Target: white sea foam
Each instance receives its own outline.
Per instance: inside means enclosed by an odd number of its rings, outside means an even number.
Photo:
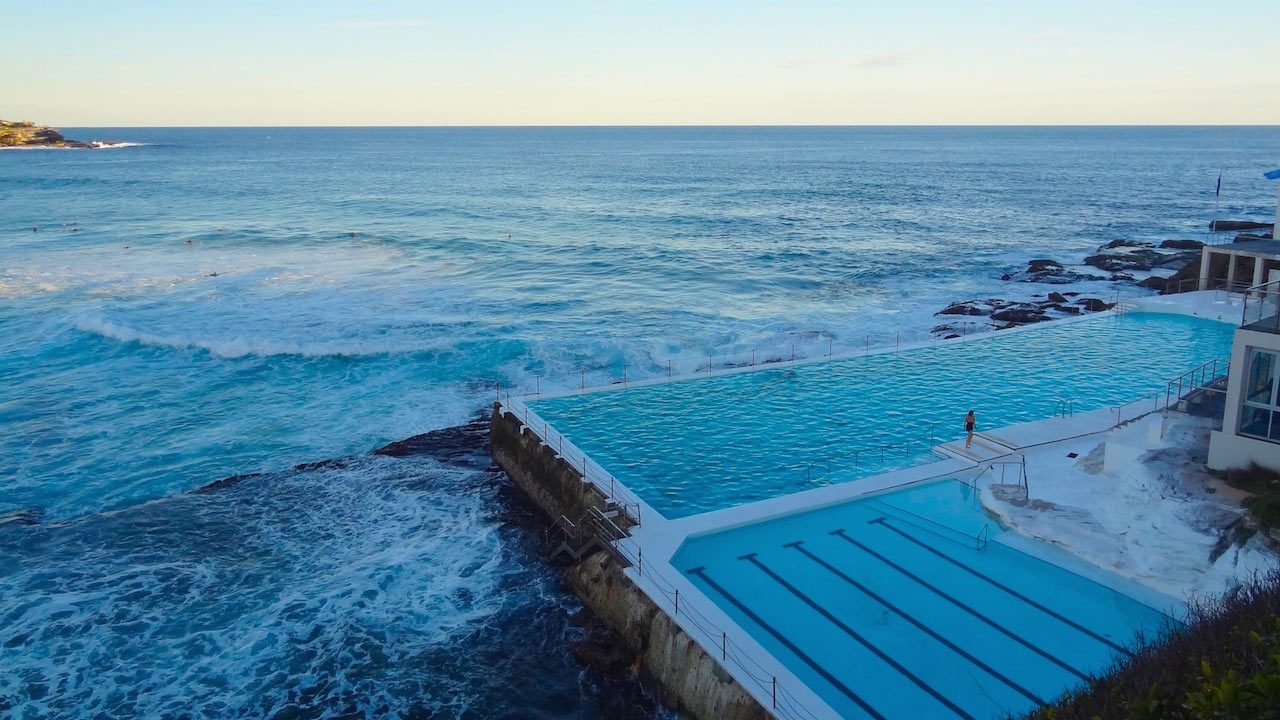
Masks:
[[[405,342],[341,341],[302,342],[264,339],[242,336],[219,339],[199,338],[157,334],[139,330],[107,320],[99,316],[83,316],[76,319],[74,325],[77,329],[119,341],[179,349],[193,349],[206,351],[217,357],[230,359],[251,356],[264,357],[286,355],[309,357],[386,355],[418,352],[440,348],[439,344]]]

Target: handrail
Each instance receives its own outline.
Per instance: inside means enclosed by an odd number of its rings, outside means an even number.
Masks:
[[[1074,416],[1074,402],[1073,398],[1063,398],[1058,400],[1055,406],[1055,416],[1060,417],[1065,417]]]
[[[1165,409],[1169,408],[1190,394],[1207,386],[1220,377],[1227,375],[1229,367],[1229,361],[1215,358],[1196,367],[1168,381],[1165,393]]]
[[[1259,326],[1258,329],[1268,329],[1273,332],[1280,332],[1280,280],[1253,285],[1245,291],[1240,326]],[[1271,312],[1269,319],[1266,313]]]
[[[641,579],[649,582],[658,594],[647,593],[661,608],[663,599],[669,606],[673,617],[685,619],[694,632],[690,632],[709,655],[716,656],[727,666],[731,663],[740,669],[745,677],[766,692],[771,699],[768,708],[774,716],[786,719],[818,720],[816,716],[804,707],[794,695],[778,682],[777,675],[756,660],[737,642],[729,637],[729,633],[710,620],[702,610],[686,596],[682,601],[679,588],[650,563],[647,567],[643,560],[643,550],[629,534],[624,533],[615,539],[607,537],[601,538],[608,547],[630,565]]]
[[[900,517],[895,517],[895,519],[915,525],[926,531],[947,539],[954,539],[932,529],[928,526],[934,526],[963,537],[974,542],[977,549],[983,549],[986,545],[985,535],[986,526],[976,534],[971,534],[938,521],[878,499],[873,499],[868,502],[874,505],[886,508],[893,513],[900,513],[911,516],[917,520]],[[929,525],[921,525],[925,522]]]

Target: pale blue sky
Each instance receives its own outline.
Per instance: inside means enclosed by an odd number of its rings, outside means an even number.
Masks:
[[[22,0],[0,0],[0,116],[67,126],[165,125],[761,124],[1280,124],[1280,0],[1057,2],[945,2],[941,0],[742,2],[597,1],[432,3],[379,0],[368,2],[60,2],[53,6]]]

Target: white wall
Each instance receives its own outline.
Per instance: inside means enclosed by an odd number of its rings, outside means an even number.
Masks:
[[[1280,444],[1236,435],[1244,392],[1246,356],[1249,348],[1261,348],[1280,352],[1280,334],[1246,330],[1242,328],[1236,331],[1230,360],[1226,407],[1223,420],[1223,430],[1211,432],[1208,466],[1217,470],[1244,467],[1254,462],[1260,465],[1280,471]]]

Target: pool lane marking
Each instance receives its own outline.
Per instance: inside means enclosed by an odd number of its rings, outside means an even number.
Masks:
[[[879,720],[888,719],[869,704],[864,699],[834,676],[788,639],[779,631],[760,617],[748,607],[707,575],[704,567],[699,566],[686,572],[698,578],[726,599],[755,623],[762,628],[811,668],[871,716]]]
[[[884,662],[892,667],[922,690],[950,709],[959,716],[968,720],[977,720],[945,696],[866,639],[856,631],[840,620],[811,598],[791,584],[757,559],[757,553],[750,553],[737,559],[750,562],[797,598],[814,610]]]
[[[872,549],[845,534],[843,528],[828,533],[845,540],[922,586],[1006,636],[1061,668],[1081,679],[1087,681],[1089,676],[1010,630],[991,618],[984,615],[969,605],[956,598]]]
[[[961,569],[979,578],[1102,643],[1123,654],[1132,657],[1132,651],[1106,637],[1099,634],[1068,618],[1012,588],[958,561],[886,522],[886,518],[882,517],[871,521],[867,524],[878,524],[923,548]]]
[[[796,550],[824,568],[829,572],[868,596],[897,615],[978,667],[996,679],[1038,705],[1046,704],[1045,700],[949,640],[890,602],[885,598],[803,547],[802,541],[790,542],[782,546]]]

